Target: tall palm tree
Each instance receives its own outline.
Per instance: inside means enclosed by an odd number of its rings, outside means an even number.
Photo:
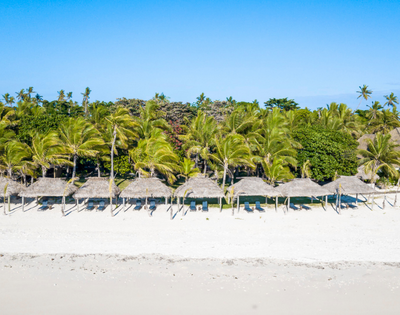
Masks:
[[[57,100],[60,102],[65,101],[65,96],[66,98],[65,91],[62,89],[56,93],[60,94],[59,95]]]
[[[135,170],[139,171],[140,174],[147,176],[147,175],[154,176],[156,171],[162,174],[167,178],[169,183],[173,183],[176,179],[173,173],[179,170],[178,157],[174,152],[171,144],[162,137],[162,132],[149,139],[140,139],[137,146],[128,152],[135,165]]]
[[[362,100],[363,99],[368,100],[368,98],[370,98],[373,91],[372,90],[368,90],[368,86],[364,84],[361,88],[361,86],[359,86],[360,90],[356,92],[360,94],[356,99],[361,98],[360,102],[356,109],[356,111],[361,104]]]
[[[129,114],[129,110],[125,108],[119,107],[116,111],[105,118],[105,122],[108,128],[112,135],[111,142],[111,151],[110,155],[111,163],[111,172],[110,177],[113,181],[114,177],[114,156],[116,141],[119,140],[120,146],[125,147],[127,146],[127,142],[130,137],[137,138],[138,134],[133,129],[138,126]]]
[[[27,148],[27,145],[16,140],[13,140],[6,143],[3,153],[0,157],[0,168],[7,171],[8,176],[13,179],[13,172],[21,163],[21,161],[30,157],[29,148]]]
[[[76,178],[76,166],[78,157],[95,157],[97,153],[99,153],[98,147],[104,146],[104,142],[99,133],[94,127],[94,126],[81,117],[77,119],[71,118],[61,125],[59,129],[60,140],[61,140],[67,153],[72,156],[73,160],[73,169],[72,178]]]
[[[15,98],[9,95],[11,94],[7,93],[3,95],[2,95],[5,102],[5,105],[8,106],[12,107],[12,105],[15,101]]]
[[[30,100],[31,102],[31,96],[34,92],[35,93],[37,92],[33,91],[33,87],[29,87],[26,91],[27,97],[29,102]]]
[[[380,110],[383,108],[380,104],[379,101],[374,101],[371,106],[368,106],[369,108],[367,116],[370,120],[375,119],[377,119],[380,114]]]
[[[159,118],[160,111],[158,111],[159,105],[153,100],[149,100],[144,107],[139,109],[139,117],[134,117],[135,123],[135,127],[134,131],[137,133],[138,137],[143,138],[149,139],[151,136],[154,129],[166,130],[171,131],[171,126],[163,118]]]
[[[220,166],[223,168],[223,176],[222,189],[225,189],[225,181],[229,166],[244,166],[255,167],[253,163],[250,158],[251,154],[249,147],[245,145],[243,136],[236,134],[229,134],[224,138],[220,133],[215,140],[215,152],[210,155],[213,160]],[[229,175],[232,180],[233,176],[231,171]]]
[[[395,150],[399,145],[391,141],[391,135],[389,134],[383,135],[385,134],[378,133],[373,141],[370,139],[366,139],[368,150],[358,150],[358,152],[362,157],[359,161],[359,165],[364,166],[365,174],[371,174],[371,182],[375,182],[376,176],[379,170],[382,169],[392,176],[397,176],[397,171],[394,165],[400,165],[400,151]]]
[[[398,96],[395,96],[393,92],[389,95],[386,95],[384,96],[387,101],[384,105],[390,107],[388,106],[392,106],[392,107],[394,110],[396,106],[395,104],[399,105],[399,101],[397,97]]]
[[[83,99],[82,104],[84,108],[86,118],[88,114],[88,103],[90,96],[91,91],[89,87],[86,87],[85,92],[80,94],[84,95],[83,96]]]
[[[52,131],[46,134],[36,134],[32,140],[31,151],[33,162],[41,168],[42,172],[42,177],[45,177],[48,169],[50,168],[51,164],[58,165],[73,165],[68,159],[68,157],[62,143],[59,141],[58,134]]]
[[[289,167],[285,166],[285,162],[282,159],[278,158],[273,160],[273,162],[269,164],[265,163],[263,165],[264,170],[267,178],[267,182],[272,185],[277,181],[285,181],[294,178],[293,174],[290,171]]]
[[[400,123],[396,117],[389,109],[385,109],[380,112],[376,119],[371,120],[369,124],[370,125],[369,129],[371,133],[376,133],[380,132],[385,134],[397,127],[400,127]]]
[[[207,168],[207,162],[209,159],[211,149],[214,143],[215,137],[217,130],[217,124],[215,120],[212,116],[207,116],[203,111],[198,111],[197,116],[193,118],[191,122],[187,121],[188,125],[183,125],[182,128],[184,130],[184,134],[178,137],[184,142],[183,148],[187,151],[187,156],[190,158],[193,154],[195,157],[195,167],[198,168],[198,163],[199,155],[204,161],[204,168],[203,170],[205,175]]]
[[[310,169],[311,164],[309,160],[308,160],[304,162],[301,168],[301,178],[310,178],[311,174],[311,167]]]
[[[25,100],[26,96],[25,91],[26,90],[22,89],[18,92],[16,92],[17,96],[17,98],[20,102],[21,101]]]

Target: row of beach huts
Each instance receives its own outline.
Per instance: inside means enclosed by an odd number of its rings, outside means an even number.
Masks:
[[[4,198],[4,209],[6,214],[6,199],[8,198],[8,211],[10,211],[10,196],[22,197],[22,210],[24,212],[25,198],[41,199],[43,208],[49,207],[47,199],[51,197],[62,197],[62,212],[65,214],[65,203],[66,197],[72,196],[75,200],[78,211],[83,199],[83,207],[90,209],[104,207],[106,199],[110,202],[113,212],[113,200],[125,209],[127,200],[133,199],[136,203],[134,208],[138,210],[142,208],[154,211],[163,198],[165,204],[171,204],[171,220],[172,216],[172,204],[175,198],[178,209],[185,204],[185,199],[190,199],[189,210],[208,210],[207,198],[219,199],[219,206],[222,211],[222,199],[227,197],[228,203],[232,203],[232,214],[234,214],[234,200],[238,211],[240,206],[240,198],[244,196],[264,196],[267,204],[268,198],[275,198],[275,205],[277,209],[279,197],[284,197],[285,211],[292,207],[297,208],[289,200],[294,197],[308,197],[318,199],[327,206],[328,196],[332,195],[336,196],[335,210],[340,214],[342,208],[341,195],[355,195],[355,206],[357,206],[358,194],[372,196],[372,201],[376,191],[370,186],[354,176],[342,176],[336,180],[322,186],[307,178],[301,178],[273,187],[260,178],[256,177],[247,177],[243,178],[228,188],[226,194],[218,185],[215,180],[202,175],[190,179],[174,191],[157,178],[137,178],[133,181],[121,192],[114,182],[105,177],[90,177],[80,188],[60,178],[40,178],[30,186],[26,187],[8,178],[0,178],[0,196]],[[247,201],[244,205],[244,209],[250,212],[256,210],[263,211],[259,201],[252,208]],[[93,200],[100,200],[100,205],[95,207]]]

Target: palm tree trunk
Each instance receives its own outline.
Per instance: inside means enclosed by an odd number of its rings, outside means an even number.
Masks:
[[[46,169],[43,165],[42,167],[42,177],[44,178],[46,175]]]
[[[100,168],[100,164],[98,160],[97,161],[97,165],[98,177],[101,177]]]
[[[225,181],[227,169],[227,165],[225,163],[224,165],[224,171],[223,176],[222,189],[224,190],[225,185]]]
[[[114,154],[114,150],[116,138],[117,134],[116,131],[116,127],[114,127],[113,136],[112,146],[111,151],[111,171],[110,178],[114,179],[114,160],[113,162]]]
[[[75,154],[73,158],[73,162],[74,164],[73,169],[72,178],[75,178],[76,174],[76,170],[77,158],[79,157]]]
[[[204,176],[206,174],[207,170],[207,162],[205,158],[204,160]]]
[[[200,154],[196,153],[195,158],[195,168],[198,168],[198,155]]]

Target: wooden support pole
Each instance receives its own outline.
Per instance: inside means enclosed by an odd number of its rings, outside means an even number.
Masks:
[[[325,198],[325,206],[327,209],[328,203],[328,195],[326,195]]]
[[[182,216],[184,216],[185,209],[184,206],[185,197],[183,197],[182,202]]]
[[[356,200],[355,204],[358,208],[358,192],[356,195]]]
[[[6,206],[5,195],[3,198],[3,202],[4,214],[7,215],[7,211],[6,208],[7,210]]]
[[[79,198],[76,199],[77,210],[79,213]]]
[[[123,210],[125,211],[126,206],[125,202],[125,198],[121,198],[123,199]]]
[[[288,197],[287,206],[287,213],[289,211],[290,205],[290,197]]]
[[[180,197],[177,197],[178,213],[180,210]]]
[[[278,198],[280,197],[276,196],[275,201],[275,209],[277,212],[278,204]]]
[[[168,197],[165,197],[165,205],[169,204],[168,203]]]
[[[65,215],[65,196],[63,196],[62,199],[62,213],[64,217]]]
[[[25,202],[24,198],[26,197],[22,196],[22,212],[24,212],[24,202],[25,204],[24,200]]]
[[[11,196],[9,194],[8,199],[8,210],[9,214],[11,209],[10,208],[10,200]]]
[[[339,214],[341,214],[341,193],[339,196],[339,202],[338,200],[339,208]]]
[[[237,195],[237,212],[239,212],[240,206],[240,197],[241,196]]]
[[[222,198],[220,197],[219,199],[220,211],[221,213],[222,211]]]

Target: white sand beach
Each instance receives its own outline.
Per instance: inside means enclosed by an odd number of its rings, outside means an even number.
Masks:
[[[391,196],[385,210],[381,209],[382,198],[378,199],[373,211],[367,206],[361,206],[357,209],[343,209],[341,216],[330,206],[326,209],[317,205],[310,210],[290,211],[285,215],[280,207],[277,212],[271,205],[264,213],[248,213],[242,210],[232,217],[230,209],[211,209],[208,213],[188,212],[183,218],[180,211],[172,221],[166,206],[162,205],[150,217],[146,211],[116,210],[116,216],[111,217],[109,206],[103,211],[77,211],[73,204],[67,204],[68,216],[62,217],[60,206],[44,211],[37,211],[37,206],[27,205],[24,212],[14,204],[10,215],[0,215],[0,314],[85,314],[89,312],[100,314],[130,314],[136,311],[142,314],[245,314],[249,313],[300,314],[399,314],[400,308],[400,209],[392,207],[393,201]]]

